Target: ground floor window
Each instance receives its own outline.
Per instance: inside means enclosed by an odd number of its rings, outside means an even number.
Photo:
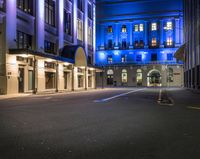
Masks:
[[[138,86],[141,86],[142,84],[142,77],[143,79],[142,74],[142,70],[141,69],[137,69],[136,80]]]
[[[34,71],[30,70],[28,72],[28,90],[33,90],[33,72]]]
[[[107,70],[107,85],[113,85],[114,81],[113,82],[113,77],[114,73],[112,69],[108,69],[110,70]]]
[[[69,74],[68,72],[64,72],[64,89],[68,89],[68,84],[69,76],[68,78]]]
[[[78,88],[82,88],[83,86],[84,80],[84,76],[82,75],[78,75]]]
[[[88,87],[92,87],[92,76],[89,76],[88,79]]]
[[[127,71],[128,70],[124,69],[123,68],[121,76],[122,80],[122,83],[127,83],[128,81],[128,76]]]
[[[174,73],[173,68],[169,68],[168,71],[168,77],[167,81],[169,82],[173,82],[173,71]]]
[[[45,72],[45,85],[46,89],[54,89],[56,84],[56,74],[53,72]]]

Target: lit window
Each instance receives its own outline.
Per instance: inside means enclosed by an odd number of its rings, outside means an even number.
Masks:
[[[139,26],[141,32],[144,31],[144,25],[142,24],[140,24],[140,28]]]
[[[113,62],[112,55],[109,55],[107,59],[107,62],[110,64]]]
[[[166,23],[166,28],[164,29],[168,30],[172,30],[173,26],[171,21]]]
[[[170,37],[168,37],[167,40],[167,46],[172,46],[173,44],[172,38]]]
[[[157,42],[156,38],[152,38],[152,46],[157,46]]]
[[[122,71],[122,83],[127,83],[128,81],[128,76],[127,71],[128,70],[124,69]]]
[[[78,19],[77,22],[77,28],[78,26],[77,35],[77,39],[83,41],[83,22],[82,21]]]
[[[112,33],[113,32],[112,27],[113,26],[108,26],[108,33]]]
[[[122,31],[123,33],[127,32],[127,30],[126,25],[122,25]]]
[[[152,31],[156,31],[157,29],[157,23],[152,23],[151,25],[151,29]]]
[[[134,31],[137,32],[139,31],[139,26],[137,25],[134,26]]]

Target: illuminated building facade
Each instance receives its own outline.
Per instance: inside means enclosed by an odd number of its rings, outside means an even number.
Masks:
[[[183,86],[183,62],[175,60],[174,55],[177,50],[183,43],[183,23],[182,0],[167,1],[165,0],[152,0],[148,1],[144,0],[136,1],[97,0],[97,39],[96,43],[97,51],[95,57],[96,65],[104,69],[104,73],[99,74],[97,79],[99,84],[103,83],[108,86]]]
[[[200,1],[198,0],[189,0],[191,1],[184,0],[184,31],[185,43],[184,47],[185,53],[184,55],[181,51],[180,54],[183,55],[185,62],[185,86],[189,88],[196,89],[200,89],[200,26],[199,28],[200,22]]]
[[[95,48],[95,0],[0,0],[0,94],[27,93],[37,93],[49,91],[52,92],[77,90],[95,88],[95,70],[93,67],[93,56]]]

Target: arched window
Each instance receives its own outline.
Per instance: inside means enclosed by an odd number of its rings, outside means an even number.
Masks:
[[[124,69],[122,71],[121,77],[122,75],[122,83],[127,83],[128,81],[128,76],[127,71],[128,70]]]
[[[137,69],[136,78],[137,85],[140,86],[142,85],[142,77],[143,79],[142,74],[142,70],[141,69]]]
[[[112,69],[108,69],[110,70],[107,70],[107,75],[113,75],[114,73]]]

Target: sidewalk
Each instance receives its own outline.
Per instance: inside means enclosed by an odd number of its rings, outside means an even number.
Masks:
[[[33,94],[22,93],[24,94],[18,94],[4,95],[0,95],[0,100],[13,98],[23,97],[30,96]]]

